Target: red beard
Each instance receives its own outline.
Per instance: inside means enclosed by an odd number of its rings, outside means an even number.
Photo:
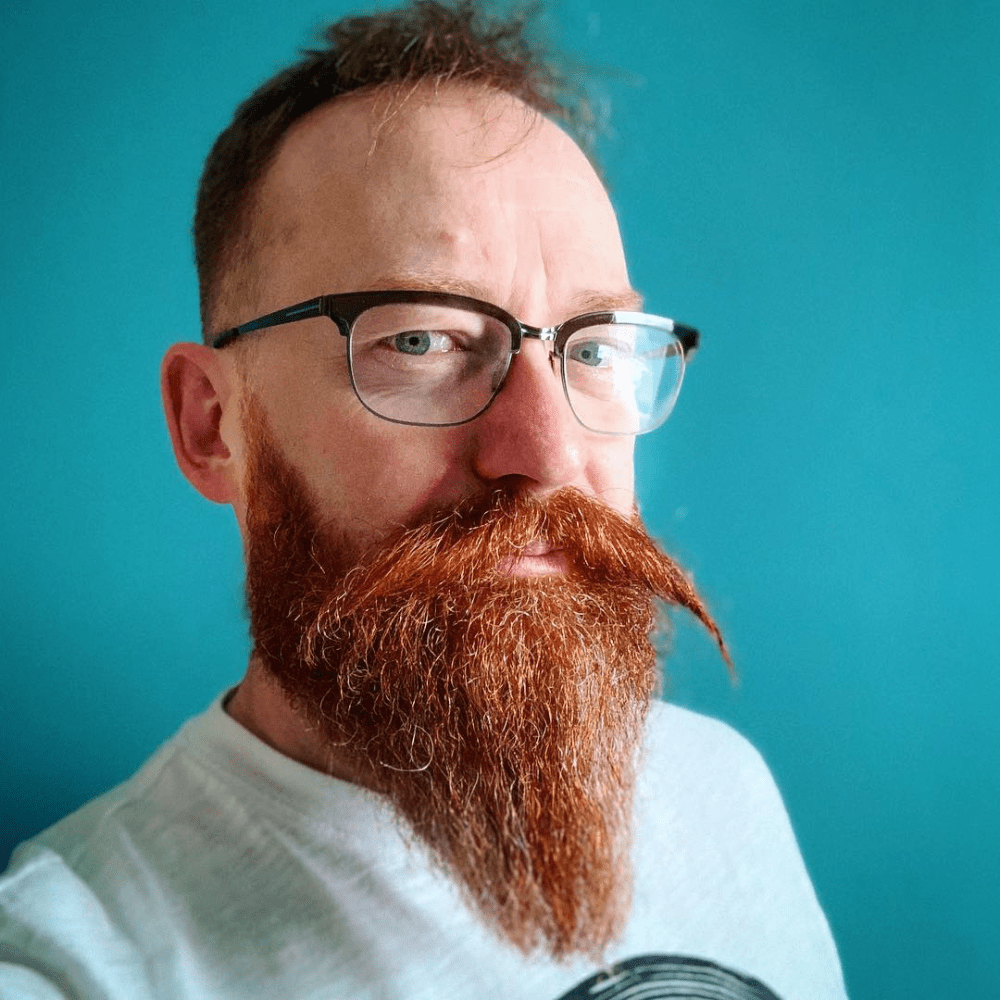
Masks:
[[[248,478],[247,590],[255,655],[278,681],[295,709],[320,733],[331,750],[355,766],[363,781],[386,795],[490,925],[525,953],[541,947],[557,958],[580,952],[597,958],[622,929],[630,908],[630,836],[633,789],[643,722],[660,677],[650,636],[657,622],[656,599],[691,609],[723,646],[720,634],[686,576],[647,536],[637,519],[630,520],[576,491],[564,490],[545,498],[497,492],[426,519],[352,559],[349,546],[321,527],[306,486],[276,448],[256,405],[250,404],[246,421],[251,450]],[[499,569],[525,546],[540,539],[562,550],[568,566],[564,575],[514,578]]]

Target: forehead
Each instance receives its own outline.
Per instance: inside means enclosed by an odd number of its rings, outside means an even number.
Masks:
[[[617,268],[622,273],[607,279],[613,284],[627,284],[615,217],[601,183],[583,153],[560,128],[512,96],[452,85],[438,89],[418,88],[401,97],[380,92],[351,95],[319,108],[291,129],[261,187],[257,203],[267,238],[263,251],[267,286],[279,306],[288,295],[311,295],[404,283],[469,290],[491,284],[487,297],[501,305],[508,300],[519,269],[524,273],[533,263],[547,268],[557,252],[561,270],[571,274],[574,258],[586,258],[586,270]]]

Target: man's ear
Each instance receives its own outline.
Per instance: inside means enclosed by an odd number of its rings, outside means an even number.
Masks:
[[[239,432],[239,400],[234,369],[211,348],[197,343],[177,343],[166,352],[161,368],[161,392],[176,461],[184,475],[204,497],[218,503],[232,503],[238,500],[240,493],[239,445],[231,436]]]

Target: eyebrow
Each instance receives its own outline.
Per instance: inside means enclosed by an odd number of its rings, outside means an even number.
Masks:
[[[452,275],[424,272],[396,273],[365,284],[364,291],[385,290],[406,290],[440,292],[462,295],[498,305],[496,293],[480,283]],[[631,287],[614,291],[586,290],[571,296],[569,303],[571,314],[578,315],[591,312],[623,310],[628,311],[641,311],[644,304],[643,296]]]
[[[617,292],[585,292],[571,298],[575,309],[582,313],[594,311],[612,311],[617,310],[642,311],[644,303],[644,298],[638,291],[630,288]]]

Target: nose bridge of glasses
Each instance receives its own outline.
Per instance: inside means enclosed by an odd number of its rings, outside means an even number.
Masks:
[[[547,341],[551,342],[556,340],[558,330],[556,327],[535,327],[522,323],[519,324],[522,338],[534,339],[545,342]]]
[[[511,352],[508,358],[509,362],[513,355],[520,354],[522,344],[525,339],[530,339],[549,343],[556,348],[559,327],[536,327],[515,320],[519,336],[515,337]],[[510,365],[508,364],[504,371],[503,377],[497,385],[495,395],[499,394],[509,381]],[[554,368],[561,359],[556,350],[548,350],[548,361]],[[566,403],[570,402],[566,393]]]

